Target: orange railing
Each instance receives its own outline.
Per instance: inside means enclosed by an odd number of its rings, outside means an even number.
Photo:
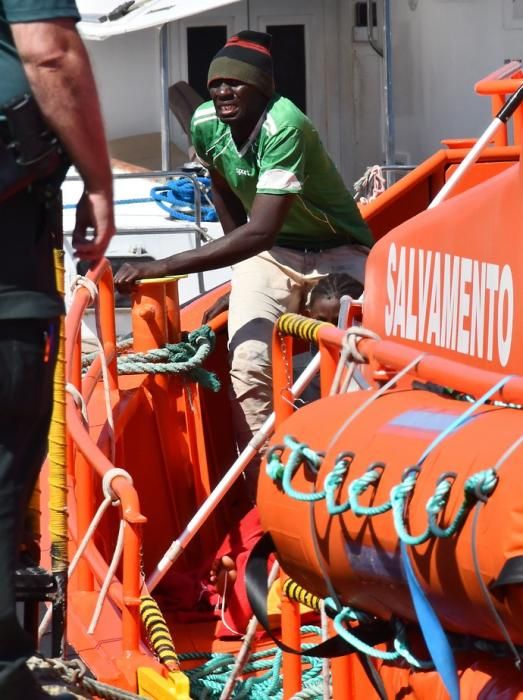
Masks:
[[[121,476],[115,476],[110,486],[120,501],[121,514],[126,523],[124,541],[121,585],[113,584],[108,591],[109,598],[122,612],[122,651],[126,653],[139,651],[140,623],[139,602],[142,583],[140,571],[141,527],[146,520],[140,511],[140,505],[137,492],[128,480]],[[68,466],[69,474],[74,479],[78,496],[76,500],[76,520],[70,526],[76,545],[80,542],[93,518],[95,510],[95,489],[94,476],[98,475],[102,479],[114,466],[90,435],[71,394],[67,398]],[[86,310],[93,300],[89,288],[79,287],[67,316],[66,325],[66,380],[82,393],[85,401],[89,401],[99,377],[101,369],[100,356],[96,359],[83,381],[81,374],[81,325]],[[118,401],[118,384],[113,283],[111,268],[107,260],[103,260],[86,276],[98,289],[98,296],[101,342],[108,369],[108,381],[112,406]],[[79,563],[76,576],[78,589],[87,592],[94,592],[94,580],[103,581],[106,573],[105,561],[95,545],[91,542]]]
[[[508,96],[514,93],[521,85],[523,81],[523,67],[519,61],[510,61],[475,84],[475,90],[479,95],[491,96],[491,105],[492,115],[495,116],[503,106]],[[520,107],[513,115],[513,144],[523,144],[523,112]],[[505,146],[509,145],[507,124],[499,128],[494,137],[494,145],[499,146]]]

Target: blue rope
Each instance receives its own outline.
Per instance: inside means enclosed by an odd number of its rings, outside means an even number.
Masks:
[[[447,636],[420,583],[413,568],[405,541],[401,539],[400,544],[401,556],[413,604],[424,640],[432,660],[452,700],[460,700],[460,689],[454,657]],[[509,375],[503,378],[459,416],[444,430],[439,434],[425,450],[418,462],[418,468],[436,447],[452,432],[462,426],[471,415],[492,396],[498,392],[513,376]]]
[[[194,190],[195,186],[199,186],[208,201],[211,202],[210,182],[210,178],[206,177],[198,177],[196,181],[200,184],[193,185],[192,180],[180,178],[171,180],[162,185],[156,186],[152,188],[150,193],[151,199],[157,203],[172,218],[190,221],[194,221]],[[201,220],[207,222],[219,221],[213,204],[207,205],[201,204]],[[183,210],[191,209],[191,214]]]

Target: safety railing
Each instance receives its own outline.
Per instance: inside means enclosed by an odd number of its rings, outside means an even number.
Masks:
[[[114,301],[112,271],[107,260],[102,260],[86,277],[87,282],[77,288],[66,322],[66,382],[71,388],[67,398],[68,469],[75,482],[78,497],[75,503],[76,517],[71,529],[77,545],[84,538],[95,514],[95,475],[99,476],[101,480],[114,469],[113,463],[93,440],[73,396],[82,396],[86,405],[93,392],[101,370],[101,361],[105,360],[111,403],[115,404],[118,399],[118,387],[116,339],[114,320]],[[125,524],[123,531],[123,552],[121,586],[113,582],[107,593],[108,598],[122,611],[122,649],[124,653],[139,652],[140,637],[141,547],[141,527],[147,519],[141,514],[138,495],[131,482],[122,475],[115,473],[111,480],[111,490],[120,503],[121,516]],[[95,299],[97,295],[101,352],[86,376],[82,381],[81,354],[81,322],[86,309]],[[104,560],[92,540],[77,565],[78,589],[87,592],[94,592],[94,578],[103,583],[107,572]]]
[[[491,96],[491,106],[492,116],[495,117],[506,103],[507,97],[516,92],[523,83],[523,67],[520,61],[510,61],[475,84],[476,94]],[[514,144],[523,144],[523,112],[520,106],[513,114],[513,140]],[[506,122],[497,131],[493,136],[494,146],[509,146],[509,136]]]

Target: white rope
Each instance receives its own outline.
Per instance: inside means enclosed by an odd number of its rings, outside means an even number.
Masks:
[[[72,396],[76,406],[80,409],[83,420],[86,425],[90,424],[89,423],[87,405],[83,396],[79,390],[71,383],[67,382],[65,388],[65,390]]]
[[[100,591],[90,624],[87,631],[90,635],[94,633],[100,617],[107,593],[122,555],[124,542],[124,538],[126,523],[123,517],[120,522],[117,540],[112,560]]]
[[[355,197],[356,201],[366,204],[373,200],[386,189],[386,184],[382,169],[379,165],[374,165],[366,168],[362,177],[357,180],[354,184]]]
[[[233,628],[226,622],[225,617],[225,610],[227,597],[228,579],[228,569],[225,574],[224,583],[224,588],[223,593],[220,597],[220,604],[219,602],[220,610],[220,617],[222,623],[233,635],[242,637],[243,633]]]
[[[359,341],[363,338],[370,338],[379,341],[380,337],[372,331],[360,326],[351,326],[345,333],[342,343],[342,348],[336,370],[330,390],[329,395],[333,395],[347,391],[349,385],[355,370],[355,363],[364,364],[368,360],[362,355],[357,346]],[[347,371],[347,375],[340,391],[340,384],[345,366],[349,363]]]
[[[125,529],[126,525],[125,521],[122,516],[120,522],[119,529],[113,557],[100,591],[90,624],[87,633],[93,634],[97,626],[108,590],[122,555],[123,550]],[[110,502],[114,505],[119,504],[119,500],[112,487],[112,480],[116,477],[121,476],[129,480],[132,486],[133,482],[132,477],[125,470],[117,468],[113,468],[104,475],[102,482],[102,489],[106,500],[110,499]]]
[[[95,305],[96,332],[96,338],[99,348],[104,391],[104,395],[107,417],[107,422],[109,426],[109,433],[111,449],[111,460],[114,465],[116,457],[115,430],[114,425],[114,417],[112,407],[109,385],[109,381],[107,360],[101,340],[100,308],[98,301]]]
[[[98,295],[98,289],[96,283],[84,276],[80,275],[77,275],[72,279],[70,287],[73,299],[79,288],[85,288],[89,293],[91,298],[91,302],[94,302]]]
[[[219,700],[229,700],[234,690],[235,685],[245,666],[248,660],[251,645],[258,626],[258,620],[254,614],[250,619],[246,631],[245,636],[233,667],[220,696]],[[275,560],[269,574],[268,581],[268,589],[270,589],[279,574],[280,568],[278,562]]]
[[[100,505],[79,545],[71,562],[68,568],[68,578],[72,575],[75,570],[78,563],[94,533],[103,515],[110,505],[116,506],[119,505],[119,500],[112,488],[111,482],[116,477],[121,476],[133,483],[132,478],[128,472],[120,468],[116,467],[107,471],[104,475],[102,482],[102,489],[105,497]],[[52,608],[49,607],[44,616],[38,630],[38,639],[41,640],[47,629],[52,616]],[[104,579],[104,586],[102,586],[95,610],[95,613],[98,608],[101,597],[103,603],[108,585],[104,589],[105,583]],[[118,539],[117,541],[113,562],[115,558],[118,546]],[[108,571],[106,578],[107,579],[113,563],[111,561],[111,566]],[[89,630],[90,630],[95,616],[94,614]],[[122,552],[120,552],[116,565],[117,565]],[[121,523],[124,522],[122,517],[120,524],[122,530]],[[114,571],[109,579],[109,582],[114,574]],[[96,619],[97,624],[99,615]],[[102,599],[102,592],[104,595]]]
[[[100,357],[102,377],[104,389],[104,398],[109,429],[109,434],[111,450],[110,458],[113,463],[115,462],[116,454],[114,421],[109,384],[108,369],[107,360],[101,339],[100,310],[97,285],[91,280],[84,276],[78,275],[72,281],[71,286],[73,297],[79,288],[83,287],[89,291],[90,296],[95,308],[96,330],[95,339],[97,343]]]

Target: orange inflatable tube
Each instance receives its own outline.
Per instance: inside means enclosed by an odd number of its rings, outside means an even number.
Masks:
[[[460,524],[446,536],[429,535],[424,543],[408,547],[413,568],[443,626],[449,631],[494,640],[504,639],[491,607],[495,606],[514,643],[523,643],[523,502],[520,496],[523,424],[521,410],[485,404],[446,436],[419,464],[421,457],[438,436],[470,408],[469,402],[442,397],[426,390],[389,391],[350,418],[372,393],[368,392],[333,396],[311,404],[292,415],[274,436],[268,456],[285,468],[291,459],[299,464],[287,472],[287,494],[281,478],[272,479],[264,473],[260,479],[258,501],[263,528],[272,534],[280,562],[287,573],[312,593],[326,597],[331,584],[344,604],[387,619],[392,616],[416,621],[402,565],[396,521],[400,519],[408,536],[418,536],[427,530],[431,507],[433,527],[440,533],[451,525],[462,508]],[[350,484],[360,509],[384,507],[409,478],[413,488],[403,497],[404,507],[369,515],[357,515],[348,505]],[[299,460],[284,440],[289,435],[318,453],[324,452],[316,468]],[[345,462],[348,469],[328,498],[322,496],[337,464]],[[374,470],[375,479],[364,488],[361,478]],[[484,475],[488,475],[490,486],[484,490],[478,483]],[[443,490],[444,500],[434,497]]]

